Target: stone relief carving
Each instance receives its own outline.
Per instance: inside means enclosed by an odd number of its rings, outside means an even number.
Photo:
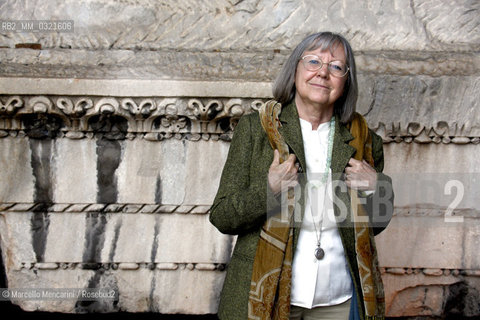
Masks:
[[[265,101],[257,99],[228,98],[224,99],[180,98],[131,98],[67,96],[16,96],[0,96],[0,137],[13,136],[29,136],[34,138],[51,137],[64,137],[72,139],[92,138],[96,134],[109,134],[112,139],[127,139],[142,138],[152,141],[172,138],[194,140],[230,140],[235,126],[242,115],[257,111]],[[372,126],[374,131],[382,137],[385,143],[431,143],[476,144],[480,143],[480,137],[471,136],[471,130],[466,130],[464,124],[450,124],[446,121],[439,121],[433,126],[415,122],[411,122],[402,127],[400,123],[386,124],[382,122]]]
[[[93,266],[89,263],[89,269],[100,270],[136,270],[142,268],[153,270],[184,270],[221,271],[225,270],[227,264],[223,263],[160,263],[144,262],[140,263],[124,262],[112,262],[104,263],[98,262]],[[401,267],[389,268],[381,267],[379,271],[383,274],[388,274],[404,276],[423,274],[427,276],[437,277],[448,276],[471,276],[476,277],[480,276],[480,270],[474,269],[421,268]],[[45,262],[41,263],[29,262],[22,262],[19,266],[18,270],[50,270],[63,269],[65,270],[82,269],[83,263],[73,262]]]

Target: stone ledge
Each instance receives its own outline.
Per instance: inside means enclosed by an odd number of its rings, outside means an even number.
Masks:
[[[45,78],[70,78],[101,79],[129,79],[135,79],[146,84],[146,88],[150,86],[146,81],[171,81],[181,83],[195,82],[199,80],[208,82],[212,79],[219,81],[234,81],[239,84],[245,82],[258,81],[262,83],[273,81],[288,57],[289,52],[277,52],[273,50],[250,52],[207,52],[169,51],[99,50],[95,51],[74,49],[65,50],[57,49],[35,50],[2,48],[0,52],[0,60],[2,64],[1,77],[27,77],[36,78],[40,75]],[[474,52],[430,51],[370,51],[366,50],[354,53],[359,74],[413,76],[424,75],[433,77],[446,76],[472,76],[480,73],[480,57]],[[268,85],[260,90],[270,95]],[[73,83],[74,88],[79,89],[79,84]],[[261,89],[254,88],[253,95]],[[154,90],[164,90],[161,86]],[[169,88],[177,88],[170,84]]]
[[[99,80],[89,79],[67,78],[36,78],[14,77],[0,77],[0,85],[3,93],[7,93],[11,95],[57,95],[78,96],[87,95],[91,96],[136,97],[150,97],[154,96],[165,97],[215,97],[264,98],[271,97],[271,82],[207,81],[167,80],[114,79],[103,79]]]

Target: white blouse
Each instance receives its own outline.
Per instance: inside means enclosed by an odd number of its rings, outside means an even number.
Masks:
[[[307,170],[307,177],[308,185],[305,210],[293,262],[292,271],[291,305],[307,308],[340,304],[352,297],[352,284],[348,269],[343,247],[336,223],[333,209],[331,179],[331,169],[328,168],[329,175],[326,188],[320,182],[326,168],[329,130],[329,122],[321,124],[317,130],[313,130],[310,122],[300,119],[304,145]],[[326,253],[323,259],[317,260],[314,254],[317,247],[317,240],[321,222],[321,231],[320,235],[321,247]]]

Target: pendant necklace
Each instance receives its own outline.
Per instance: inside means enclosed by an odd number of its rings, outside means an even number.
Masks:
[[[328,178],[332,155],[333,137],[335,122],[335,118],[336,117],[332,116],[329,126],[328,143],[327,156],[326,167],[324,173],[322,177],[321,182],[324,186],[325,192],[324,190],[323,207],[322,216],[319,225],[319,232],[317,229],[315,222],[314,216],[312,210],[310,210],[312,217],[313,224],[315,229],[315,233],[317,241],[317,247],[315,250],[314,254],[317,260],[323,259],[325,255],[325,252],[323,248],[321,248],[321,235],[322,231],[323,219],[325,208],[325,204],[327,192],[326,191],[328,186],[327,185]]]

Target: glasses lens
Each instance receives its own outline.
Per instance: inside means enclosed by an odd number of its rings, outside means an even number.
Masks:
[[[307,70],[311,71],[315,71],[321,68],[322,66],[322,61],[320,60],[315,56],[304,56],[302,59],[304,65]]]
[[[341,77],[345,75],[346,74],[348,70],[347,65],[340,61],[333,61],[329,63],[329,70],[333,75]]]

